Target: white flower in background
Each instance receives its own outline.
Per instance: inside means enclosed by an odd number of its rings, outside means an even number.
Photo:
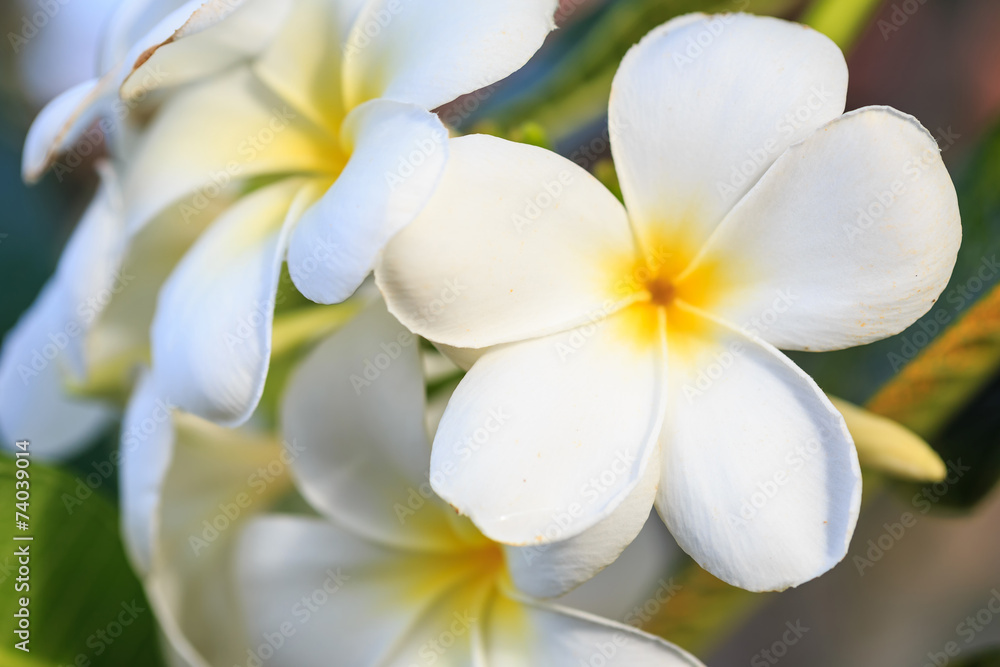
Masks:
[[[34,180],[52,165],[59,176],[74,165],[82,145],[93,151],[94,123],[109,137],[116,168],[122,173],[119,233],[109,238],[118,262],[100,253],[85,255],[78,274],[113,277],[134,241],[149,227],[169,223],[184,236],[209,214],[213,220],[161,287],[150,332],[153,373],[181,408],[224,424],[238,424],[250,417],[264,389],[272,343],[272,324],[280,275],[287,253],[290,276],[305,296],[326,304],[347,299],[369,273],[384,243],[416,214],[430,196],[447,159],[447,131],[430,109],[509,75],[528,60],[552,28],[556,0],[468,3],[455,0],[227,0],[195,1],[142,0],[124,3],[113,19],[99,77],[78,85],[50,103],[33,125],[24,149],[24,177]],[[27,342],[27,350],[43,343],[47,332],[37,328],[38,339]],[[36,395],[31,400],[43,414],[47,401]]]
[[[334,665],[436,664],[447,665],[700,665],[696,659],[660,639],[625,625],[542,601],[518,590],[517,584],[561,595],[613,560],[623,546],[607,529],[595,528],[589,536],[541,550],[504,547],[488,540],[429,491],[427,464],[430,447],[425,428],[424,386],[417,341],[376,302],[312,352],[290,379],[283,407],[284,450],[261,438],[237,446],[242,431],[224,429],[190,415],[177,414],[171,424],[157,419],[157,391],[151,379],[143,383],[128,409],[123,440],[123,517],[126,540],[175,655],[188,665]],[[287,490],[289,471],[315,514],[260,514]],[[611,577],[607,606],[627,601],[629,585],[642,574],[634,568],[612,574],[612,566],[590,583]],[[674,590],[654,590],[658,583],[645,592],[659,603]]]
[[[776,349],[831,350],[863,344],[900,332],[930,308],[950,278],[961,236],[955,191],[933,138],[914,118],[883,106],[843,114],[848,77],[843,55],[829,39],[801,25],[746,15],[688,15],[656,28],[626,55],[613,81],[609,116],[613,153],[625,200],[624,207],[591,176],[556,154],[482,135],[453,139],[447,172],[425,212],[390,244],[375,275],[391,309],[404,325],[474,364],[451,399],[434,442],[430,474],[436,491],[494,540],[512,544],[541,544],[577,535],[621,510],[650,474],[659,480],[655,506],[682,548],[707,570],[730,583],[756,591],[794,586],[823,573],[844,557],[856,520],[862,490],[857,455],[842,418],[812,380]],[[502,427],[487,434],[483,421],[497,409],[511,416]],[[442,298],[448,284],[462,288]]]
[[[110,423],[114,411],[103,403],[71,397],[65,387],[70,379],[83,380],[89,368],[85,348],[86,331],[102,310],[103,297],[109,298],[116,287],[114,273],[91,270],[91,262],[119,263],[113,240],[119,237],[120,201],[116,180],[109,166],[101,165],[102,185],[68,241],[55,274],[44,287],[34,303],[5,337],[0,364],[0,431],[9,448],[16,440],[30,439],[41,457],[70,456]]]
[[[60,1],[18,0],[6,35],[9,46],[14,52],[22,85],[32,103],[41,106],[68,88],[89,79],[99,58],[102,34],[110,16],[122,0],[91,0],[87,2]]]

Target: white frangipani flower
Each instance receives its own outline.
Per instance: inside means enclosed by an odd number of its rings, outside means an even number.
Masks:
[[[624,207],[590,175],[554,153],[485,136],[454,138],[446,174],[423,214],[391,243],[375,275],[392,312],[409,328],[474,364],[449,403],[434,442],[431,470],[435,490],[491,538],[508,544],[542,544],[580,534],[622,509],[650,475],[659,480],[655,506],[681,547],[710,573],[751,591],[791,587],[824,573],[844,556],[856,521],[862,488],[857,456],[843,419],[813,381],[777,349],[829,350],[864,344],[901,331],[929,309],[950,278],[961,236],[956,194],[933,138],[914,118],[886,107],[867,107],[843,115],[848,76],[843,56],[831,40],[802,25],[745,15],[679,17],[650,33],[626,55],[612,85],[609,121]],[[495,409],[511,415],[502,427],[486,435],[481,426]],[[446,285],[461,286],[444,299]]]
[[[356,665],[578,665],[600,655],[608,665],[698,665],[697,659],[660,639],[623,625],[544,602],[518,591],[511,580],[535,567],[533,576],[580,584],[583,569],[605,555],[598,540],[576,548],[572,559],[559,545],[528,560],[518,551],[492,542],[429,491],[427,465],[429,450],[424,421],[424,390],[416,341],[377,302],[313,352],[291,380],[284,401],[285,438],[303,452],[290,464],[300,490],[322,517],[275,515],[252,518],[241,537],[236,559],[250,637],[264,637],[282,627],[296,630],[267,663],[300,667],[331,664]],[[378,378],[359,383],[366,360],[378,360]],[[318,600],[308,622],[300,623],[304,599]],[[507,568],[517,561],[520,573]]]
[[[164,214],[198,215],[218,197],[242,195],[200,238],[163,286],[151,332],[153,373],[180,408],[226,425],[243,423],[261,397],[269,362],[274,304],[284,261],[299,291],[319,303],[334,303],[348,298],[368,275],[386,241],[413,218],[430,196],[447,159],[447,132],[432,109],[511,74],[532,56],[552,28],[556,0],[509,0],[475,4],[457,0],[196,0],[183,4],[150,0],[127,4],[120,12],[131,29],[117,31],[117,43],[129,43],[124,56],[106,59],[104,75],[66,93],[42,113],[27,140],[24,169],[29,178],[40,173],[96,119],[119,110],[135,120],[122,149],[125,234],[130,238]]]
[[[178,664],[200,667],[231,664],[308,665],[556,665],[701,665],[695,658],[662,640],[625,625],[543,601],[517,589],[520,582],[536,588],[541,579],[561,569],[558,594],[584,581],[615,557],[623,546],[610,532],[593,529],[590,540],[526,551],[494,544],[432,494],[428,483],[424,388],[417,341],[376,301],[304,359],[290,380],[283,407],[284,448],[265,435],[224,428],[183,412],[168,415],[152,377],[141,382],[127,410],[123,433],[123,534]],[[664,560],[647,553],[643,557],[661,564],[658,575],[641,572],[649,563],[623,571],[606,570],[578,590],[594,585],[608,599],[593,606],[604,608],[658,605],[675,592],[669,582],[651,583],[665,574]],[[289,474],[316,513],[261,514],[288,491]],[[636,599],[635,584],[651,586]],[[638,624],[640,617],[630,612],[623,620]],[[380,372],[365,374],[369,362]]]

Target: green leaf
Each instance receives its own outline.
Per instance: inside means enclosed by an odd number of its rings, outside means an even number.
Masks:
[[[795,5],[793,0],[615,0],[606,3],[585,17],[556,32],[553,41],[517,83],[517,94],[504,98],[498,94],[481,106],[478,114],[470,116],[466,124],[473,126],[488,118],[499,126],[502,132],[530,121],[537,122],[555,146],[606,116],[612,78],[626,52],[648,32],[676,16],[695,11],[714,12],[744,11],[765,14],[781,14]]]
[[[969,658],[963,659],[959,659],[946,663],[951,667],[1000,667],[1000,649],[995,649],[979,653]]]
[[[58,665],[89,664],[94,667],[127,665],[162,666],[153,614],[140,584],[128,564],[119,536],[117,511],[96,492],[88,496],[82,489],[90,490],[83,481],[31,459],[29,467],[28,531],[15,528],[15,486],[17,469],[13,460],[7,455],[0,457],[0,632],[0,664],[16,667],[45,667]],[[30,654],[14,648],[14,615],[21,597],[29,598]],[[19,564],[14,550],[27,544],[30,554],[30,579],[19,584],[29,584],[31,590],[16,592]],[[32,541],[13,541],[14,536],[33,536]]]
[[[849,50],[860,36],[881,3],[881,0],[814,0],[802,17],[803,22],[828,36],[845,51]]]

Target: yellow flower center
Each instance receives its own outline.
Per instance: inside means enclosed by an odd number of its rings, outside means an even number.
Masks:
[[[722,265],[701,259],[692,271],[692,263],[696,257],[696,246],[677,239],[647,243],[651,250],[616,262],[625,270],[617,274],[626,276],[615,285],[615,292],[624,298],[633,300],[633,304],[623,311],[624,335],[640,344],[651,343],[658,338],[661,320],[665,319],[670,346],[682,345],[692,337],[704,334],[707,327],[707,321],[691,312],[691,308],[709,310],[725,291],[726,281]]]

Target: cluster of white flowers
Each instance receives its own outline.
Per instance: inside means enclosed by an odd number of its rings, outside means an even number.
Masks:
[[[653,30],[627,53],[614,79],[609,106],[610,143],[625,205],[576,163],[547,150],[486,135],[452,137],[433,110],[511,75],[529,60],[553,28],[557,0],[140,0],[122,2],[105,37],[101,75],[60,95],[38,117],[24,148],[25,178],[72,168],[65,160],[97,124],[108,147],[98,194],[70,240],[56,274],[4,344],[0,370],[0,427],[54,457],[73,454],[115,416],[95,395],[105,383],[127,388],[122,467],[123,534],[178,665],[699,665],[697,658],[649,633],[551,602],[605,571],[638,535],[654,507],[682,549],[717,578],[752,591],[779,590],[816,578],[844,558],[857,519],[862,485],[857,453],[842,414],[810,378],[778,350],[837,350],[897,334],[929,309],[948,282],[962,236],[955,190],[931,135],[913,118],[886,106],[845,112],[848,68],[831,40],[798,24],[750,15],[685,15]],[[333,332],[298,359],[290,376],[267,379],[278,348],[275,309],[296,292],[318,305],[293,325]],[[446,359],[420,347],[418,335],[467,372],[441,408],[426,405],[427,376]],[[279,390],[277,428],[262,413],[266,386]],[[893,189],[917,158],[921,177]]]

